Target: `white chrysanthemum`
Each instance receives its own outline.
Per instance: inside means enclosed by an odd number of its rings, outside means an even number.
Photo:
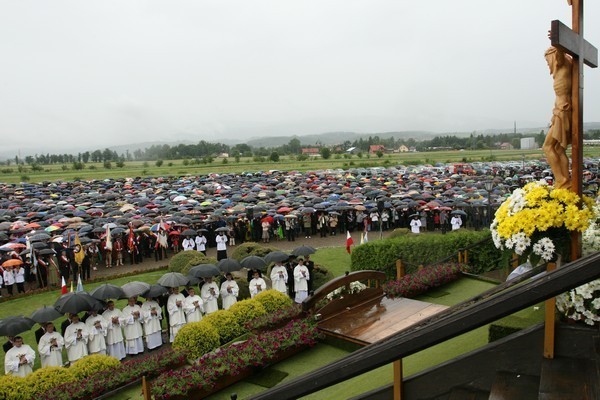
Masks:
[[[513,193],[508,199],[508,209],[509,207],[508,214],[513,215],[519,212],[525,207],[527,203],[525,197],[525,191],[522,189],[516,189]]]
[[[511,237],[512,241],[514,245],[514,250],[518,255],[522,255],[527,249],[530,245],[531,244],[531,240],[525,233],[521,232],[519,232]]]
[[[549,261],[551,260],[554,254],[555,250],[555,246],[551,239],[547,238],[543,238],[533,245],[532,249],[534,253],[542,257],[544,260]]]
[[[590,286],[587,284],[579,287],[575,289],[575,292],[579,295],[584,299],[589,299],[593,298],[593,291]]]

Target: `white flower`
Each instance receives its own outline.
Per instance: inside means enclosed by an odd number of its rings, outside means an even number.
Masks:
[[[551,239],[547,238],[541,238],[537,243],[533,245],[532,249],[534,253],[542,257],[544,260],[549,261],[551,260],[555,251],[555,246]]]

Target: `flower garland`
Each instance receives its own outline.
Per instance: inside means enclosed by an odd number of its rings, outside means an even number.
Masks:
[[[530,257],[532,265],[536,265],[542,259],[549,261],[558,255],[563,254],[569,232],[576,231],[582,232],[586,230],[595,215],[593,208],[593,200],[585,196],[581,198],[575,193],[567,189],[558,189],[548,185],[545,179],[537,182],[530,182],[521,189],[516,189],[504,202],[497,211],[493,222],[490,228],[495,246],[500,249],[510,249],[519,255],[526,255]]]

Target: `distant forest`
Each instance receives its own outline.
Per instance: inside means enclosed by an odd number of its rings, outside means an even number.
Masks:
[[[183,159],[197,162],[201,161],[206,162],[207,158],[212,158],[225,153],[231,158],[248,157],[269,157],[273,159],[274,155],[293,155],[300,159],[307,156],[302,154],[302,147],[321,147],[321,154],[326,153],[330,154],[342,153],[353,146],[355,153],[368,152],[371,145],[382,145],[387,149],[398,149],[402,144],[419,152],[424,151],[471,149],[490,149],[499,148],[501,144],[508,143],[515,149],[520,149],[520,139],[524,137],[535,137],[536,143],[541,146],[546,135],[543,130],[536,134],[505,133],[507,134],[478,135],[472,134],[468,137],[459,137],[451,135],[439,136],[429,140],[418,141],[412,138],[407,139],[383,138],[375,135],[353,141],[347,141],[331,146],[324,146],[317,142],[312,145],[302,145],[298,138],[293,138],[287,144],[276,147],[253,147],[247,144],[238,144],[231,146],[220,143],[212,143],[202,140],[196,144],[160,145],[154,145],[146,148],[120,154],[110,149],[87,151],[76,154],[38,154],[31,156],[27,156],[21,159],[16,155],[14,159],[4,161],[3,165],[20,164],[26,164],[36,167],[42,165],[71,163],[76,164],[85,164],[91,162],[110,162],[123,163],[127,161],[150,161]],[[585,131],[584,139],[600,139],[600,129]]]

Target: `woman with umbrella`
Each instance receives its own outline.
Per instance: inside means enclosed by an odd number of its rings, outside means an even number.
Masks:
[[[221,285],[221,290],[220,290],[222,301],[224,311],[228,309],[237,302],[237,298],[239,294],[239,289],[238,285],[233,278],[232,274],[228,271],[225,275],[226,279]]]

